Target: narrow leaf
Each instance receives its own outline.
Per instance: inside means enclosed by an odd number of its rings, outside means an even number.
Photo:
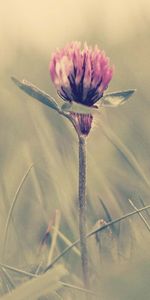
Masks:
[[[61,231],[56,229],[55,225],[54,227],[53,225],[52,228],[53,229],[57,230],[58,233],[58,235],[64,243],[68,246],[72,245],[72,243]],[[73,251],[79,256],[81,256],[80,250],[75,246],[74,248],[73,246]]]
[[[29,173],[33,167],[33,163],[32,163],[25,174],[24,175],[18,187],[14,197],[12,201],[10,209],[8,213],[8,216],[6,220],[6,223],[4,231],[4,241],[2,249],[2,256],[4,259],[5,250],[7,241],[7,237],[9,225],[11,220],[14,218],[12,218],[14,207],[15,209],[15,205],[22,187],[23,187],[23,185],[29,174]]]
[[[77,290],[82,292],[85,293],[93,295],[97,296],[96,295],[98,296],[96,293],[91,290],[83,288],[78,286],[72,285],[72,284],[60,281],[61,284],[65,287]]]
[[[128,199],[128,200],[131,205],[138,213],[141,219],[144,223],[150,233],[150,227],[148,223],[141,212],[138,212],[138,208],[136,207],[131,199]]]
[[[5,295],[2,299],[3,300],[12,300],[16,299],[23,300],[31,299],[34,300],[38,299],[43,296],[47,295],[55,291],[59,288],[61,287],[61,283],[59,281],[62,276],[66,275],[66,271],[62,265],[58,265],[53,269],[46,273],[41,275],[36,278],[29,280],[25,283],[21,285],[17,288],[10,294]]]
[[[92,230],[92,231],[87,234],[87,238],[91,237],[92,236],[97,233],[97,232],[102,231],[106,228],[112,226],[112,225],[122,221],[123,220],[127,218],[129,218],[133,215],[137,214],[137,213],[145,210],[150,209],[150,205],[149,205],[142,208],[137,210],[138,211],[133,211],[124,215],[123,216],[113,220],[112,221],[107,223],[106,225],[102,226],[101,226],[97,229]],[[49,266],[45,269],[45,272],[49,270],[55,263],[67,253],[75,246],[80,242],[80,239],[78,239],[69,246],[64,249],[58,256],[56,256]]]
[[[15,78],[16,77],[11,77],[11,78],[13,81],[19,88],[32,97],[36,99],[40,102],[57,111],[61,110],[59,108],[59,107],[53,98],[49,95],[43,91],[41,90],[37,87],[29,82],[25,80],[21,80],[21,81]]]
[[[125,103],[126,101],[127,100],[134,94],[135,90],[136,89],[131,89],[133,90],[128,90],[124,91],[114,92],[104,95],[101,101],[101,106],[106,107],[116,107]]]

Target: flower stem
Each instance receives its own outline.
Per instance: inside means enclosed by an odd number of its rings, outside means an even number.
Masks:
[[[82,265],[83,279],[85,288],[89,288],[89,279],[88,260],[88,255],[87,242],[86,233],[87,235],[86,226],[86,210],[87,206],[86,199],[86,141],[85,137],[81,136],[79,136],[79,228],[80,238],[81,258]]]

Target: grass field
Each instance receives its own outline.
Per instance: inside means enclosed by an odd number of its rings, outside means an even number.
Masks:
[[[80,260],[80,249],[78,244],[59,259],[49,271],[43,274],[43,270],[67,247],[79,238],[78,229],[78,145],[76,135],[70,123],[54,111],[41,104],[18,89],[11,80],[11,75],[21,79],[25,78],[54,97],[58,103],[62,103],[51,82],[48,69],[51,54],[57,47],[61,47],[69,41],[75,40],[86,41],[92,45],[96,44],[105,51],[115,66],[115,72],[108,91],[136,88],[136,93],[126,104],[117,108],[104,108],[96,115],[94,127],[88,139],[87,199],[88,203],[88,233],[96,227],[100,219],[109,222],[131,212],[144,206],[150,205],[150,164],[149,160],[150,146],[150,125],[149,121],[150,109],[149,93],[150,41],[149,37],[150,17],[150,5],[148,0],[106,1],[101,4],[99,0],[55,1],[29,1],[9,0],[1,3],[0,18],[1,22],[0,33],[1,50],[0,113],[0,232],[0,294],[3,300],[50,299],[61,299],[66,300],[85,299],[85,295],[89,294],[89,299],[108,300],[149,300],[150,296],[150,256],[149,252],[150,240],[150,210],[141,211],[144,221],[139,213],[129,217],[88,238],[90,257],[91,290],[95,295],[83,290]]]

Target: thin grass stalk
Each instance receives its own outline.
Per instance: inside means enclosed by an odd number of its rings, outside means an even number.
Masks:
[[[132,216],[148,209],[150,209],[150,205],[143,207],[140,209],[133,211],[122,216],[109,222],[102,226],[98,227],[98,228],[91,231],[92,232],[87,233],[86,237],[88,238],[94,235],[98,232],[105,230],[105,228],[111,227],[112,225],[122,221],[126,219],[126,218],[130,218]],[[64,249],[58,256],[56,256],[50,265],[46,267],[45,271],[43,272],[47,272],[52,266],[54,266],[57,261],[58,261],[67,253],[75,246],[80,242],[80,239],[78,239],[69,246]],[[1,262],[0,265],[2,265]]]
[[[143,222],[147,228],[150,233],[150,226],[144,217],[142,213],[138,211],[138,209],[135,205],[131,199],[128,199],[128,200],[131,205],[137,212]]]

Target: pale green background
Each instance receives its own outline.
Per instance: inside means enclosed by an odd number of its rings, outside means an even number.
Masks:
[[[60,209],[62,214],[61,229],[72,241],[78,237],[77,199],[77,139],[71,125],[54,112],[19,91],[9,78],[13,75],[21,79],[25,78],[38,86],[60,101],[50,81],[48,67],[51,54],[57,47],[62,47],[68,42],[74,40],[86,41],[92,45],[98,44],[100,48],[105,50],[115,67],[115,74],[109,87],[109,91],[134,88],[138,89],[135,96],[125,105],[115,109],[103,109],[95,119],[95,125],[88,141],[88,205],[89,230],[99,218],[107,218],[99,202],[99,197],[103,199],[113,218],[120,216],[124,213],[133,210],[128,203],[129,196],[138,207],[142,205],[139,201],[140,196],[146,204],[150,204],[150,106],[149,93],[150,79],[149,75],[150,65],[150,4],[149,0],[104,1],[92,0],[61,1],[35,0],[0,0],[0,133],[0,233],[2,246],[4,228],[9,208],[22,178],[30,165],[34,162],[34,167],[31,171],[19,195],[13,216],[14,223],[10,224],[5,257],[5,261],[11,265],[23,267],[33,262],[36,252],[45,229],[55,209]],[[132,217],[132,231],[126,224],[120,235],[121,245],[124,258],[122,263],[117,259],[115,263],[102,266],[95,256],[95,247],[92,254],[93,263],[98,272],[102,269],[104,276],[100,276],[104,298],[109,300],[140,299],[148,300],[150,292],[149,283],[150,274],[149,265],[149,257],[150,235],[138,217]],[[72,270],[76,258],[72,259],[70,253],[68,263]],[[130,245],[136,240],[133,247]],[[150,223],[150,218],[145,215]],[[78,263],[76,269],[80,268]]]

